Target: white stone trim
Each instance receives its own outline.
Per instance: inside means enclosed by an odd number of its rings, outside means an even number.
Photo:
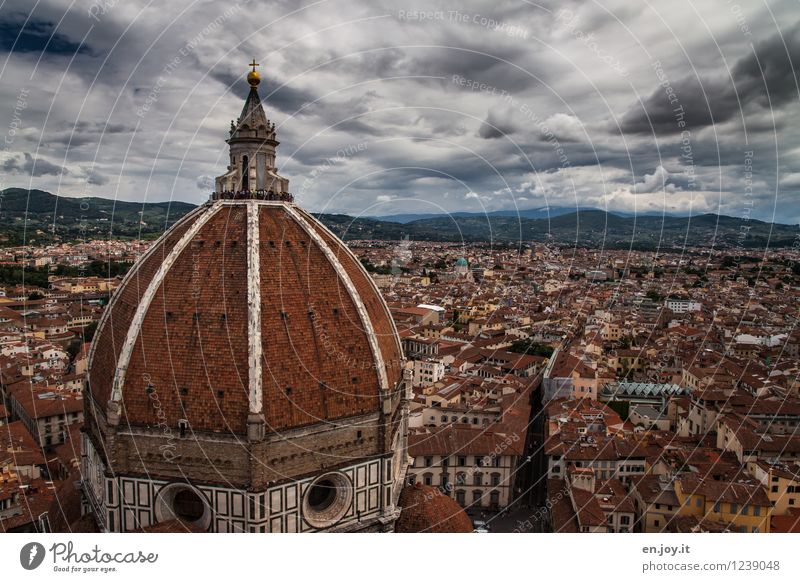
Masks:
[[[249,398],[249,413],[262,413],[262,353],[261,320],[260,261],[260,232],[259,207],[255,201],[247,201],[247,241],[248,247],[247,264],[248,279],[247,283],[248,323]]]
[[[170,253],[164,260],[141,298],[135,314],[127,333],[126,339],[118,359],[111,396],[112,401],[117,402],[121,400],[122,391],[129,362],[144,319],[151,303],[165,276],[182,252],[186,248],[197,233],[217,212],[222,206],[215,202],[211,207],[195,221],[174,247]]]
[[[141,266],[147,258],[159,249],[163,243],[173,230],[185,222],[193,218],[208,207],[204,204],[196,208],[185,215],[159,237],[137,261],[134,265],[123,278],[117,290],[123,289],[126,285],[138,272]],[[98,323],[95,337],[99,337],[100,330],[104,327],[106,321],[111,315],[112,309],[118,294],[115,293],[104,310]],[[90,347],[88,361],[92,361],[98,342],[92,341]],[[91,382],[91,369],[88,376]]]
[[[343,282],[358,311],[371,348],[378,373],[381,391],[387,392],[390,390],[384,362],[370,318],[365,306],[347,273],[330,247],[326,244],[324,240],[304,218],[293,208],[287,205],[284,210],[295,219],[323,252]]]

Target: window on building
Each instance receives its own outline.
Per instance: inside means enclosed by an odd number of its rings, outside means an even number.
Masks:
[[[193,490],[185,489],[178,492],[174,497],[172,509],[176,517],[189,521],[196,521],[203,517],[205,509],[205,503]]]
[[[425,467],[431,467],[433,464],[433,458],[429,456],[428,456],[426,457],[425,458]]]
[[[696,506],[697,508],[701,508],[703,506],[703,502],[702,498],[698,497],[696,500]]]
[[[496,487],[500,485],[501,479],[501,475],[498,473],[492,473],[491,478],[491,483],[493,487]]]
[[[732,514],[736,514],[738,511],[738,504],[732,503],[730,505],[730,510]]]
[[[757,517],[759,517],[761,512],[761,507],[759,506],[753,506],[753,515]]]
[[[458,466],[463,467],[467,465],[467,457],[465,456],[459,456],[458,459]]]
[[[473,490],[472,495],[472,504],[478,506],[482,505],[481,504],[482,492],[478,490]]]
[[[742,508],[741,515],[748,515],[749,513],[749,506],[748,504],[744,504]]]
[[[717,513],[721,512],[720,511],[720,504],[719,502],[715,502],[713,507],[713,511]]]
[[[466,505],[466,492],[462,490],[457,490],[456,493],[455,498],[456,500],[462,507]]]

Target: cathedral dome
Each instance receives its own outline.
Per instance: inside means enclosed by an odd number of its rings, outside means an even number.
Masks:
[[[377,411],[381,404],[381,392],[393,392],[401,377],[401,350],[390,313],[368,274],[344,244],[309,214],[287,201],[221,199],[209,202],[184,217],[163,236],[134,267],[115,294],[99,326],[90,365],[89,387],[96,405],[103,409],[108,401],[119,402],[120,424],[154,426],[184,421],[190,430],[246,434],[249,414],[262,414],[267,433]]]
[[[209,200],[183,217],[149,248],[124,279],[104,311],[90,351],[82,439],[82,494],[101,531],[138,531],[149,528],[187,528],[193,531],[239,532],[390,531],[399,513],[397,504],[407,468],[407,432],[413,370],[405,368],[400,341],[390,313],[377,288],[355,255],[317,220],[294,203],[288,180],[277,172],[275,124],[267,119],[251,74],[250,91],[239,119],[232,123],[228,140],[230,162]]]
[[[457,502],[437,489],[418,483],[404,487],[400,495],[399,504],[402,508],[400,516],[395,523],[395,532],[400,533],[469,533],[473,531],[471,520]]]

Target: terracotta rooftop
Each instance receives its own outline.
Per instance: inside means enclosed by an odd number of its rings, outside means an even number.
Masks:
[[[404,488],[400,496],[399,504],[401,508],[401,514],[395,524],[395,532],[400,533],[469,533],[474,530],[470,519],[458,503],[437,489],[417,483]]]
[[[388,310],[377,288],[354,255],[315,219],[290,203],[247,200],[222,200],[203,205],[179,221],[148,252],[128,274],[104,314],[93,345],[88,378],[92,396],[103,411],[112,397],[124,403],[121,418],[132,425],[176,424],[179,419],[187,419],[192,429],[243,434],[252,403],[260,399],[268,431],[278,431],[319,422],[374,412],[381,407],[381,389],[394,390],[400,378],[402,351]],[[153,407],[154,394],[161,407]],[[111,393],[116,381],[119,391]]]

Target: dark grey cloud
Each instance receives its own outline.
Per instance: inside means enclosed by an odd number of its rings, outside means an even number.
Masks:
[[[4,18],[0,23],[0,50],[21,53],[42,53],[50,55],[71,55],[77,53],[91,53],[89,45],[73,41],[57,31],[53,22],[31,19],[27,19],[27,14],[16,12],[18,13],[4,14]]]
[[[34,158],[30,153],[26,152],[20,156],[15,155],[6,159],[3,163],[2,168],[4,172],[36,177],[47,176],[59,176],[69,174],[69,170],[40,157]]]
[[[209,175],[201,175],[197,177],[196,183],[196,187],[200,190],[206,192],[211,192],[214,188],[214,177]]]
[[[127,135],[134,131],[134,126],[121,123],[111,123],[99,121],[89,121],[83,120],[62,129],[47,132],[47,134],[42,136],[43,142],[50,144],[61,144],[69,147],[74,148],[86,145],[97,145],[101,140],[101,138],[119,135]]]
[[[311,91],[294,87],[285,83],[271,74],[265,73],[262,77],[262,81],[259,87],[262,100],[269,103],[269,107],[290,115],[303,114],[303,108],[317,99],[318,95]],[[236,96],[242,100],[246,99],[249,88],[246,84],[242,83],[241,67],[237,70],[215,70],[210,73],[211,77],[230,89]]]
[[[513,111],[506,109],[496,108],[489,111],[486,118],[478,130],[478,135],[484,139],[494,139],[513,134],[519,129],[513,119]]]
[[[608,0],[601,6],[576,0],[544,0],[535,3],[445,0],[436,6],[443,16],[423,23],[400,15],[400,10],[431,10],[429,3],[399,5],[391,0],[258,3],[256,18],[252,3],[161,3],[157,11],[146,8],[149,0],[130,0],[90,17],[85,7],[69,9],[59,0],[5,0],[4,15],[31,15],[29,29],[16,17],[4,19],[3,37],[23,35],[0,78],[0,131],[13,141],[0,161],[8,185],[37,187],[77,195],[108,195],[124,200],[205,200],[213,177],[224,172],[229,159],[225,141],[229,122],[238,115],[249,88],[243,78],[253,57],[262,64],[260,93],[268,115],[278,125],[278,165],[309,210],[358,212],[378,202],[386,212],[404,212],[406,200],[452,211],[557,205],[606,207],[613,210],[696,208],[741,212],[744,150],[753,150],[754,217],[767,217],[776,203],[787,220],[799,218],[800,137],[792,131],[799,112],[795,81],[799,42],[792,2],[780,0],[767,8],[749,7],[744,16],[752,36],[743,35],[738,19],[716,0],[678,0],[667,9],[621,0]],[[692,160],[682,159],[680,128],[651,64],[658,58],[684,109],[691,129]],[[339,149],[362,144],[358,153],[328,165]],[[504,23],[503,29],[480,25],[480,16]],[[564,8],[575,15],[568,26],[557,16]],[[649,113],[657,131],[654,137],[644,111]],[[608,65],[619,60],[625,74]]]
[[[91,185],[95,185],[100,186],[105,185],[109,183],[109,178],[102,173],[96,170],[92,169],[87,172],[86,179],[87,183]]]
[[[800,69],[800,24],[796,24],[760,43],[746,56],[737,61],[728,75],[722,68],[709,75],[694,75],[672,80],[664,76],[663,85],[656,88],[644,101],[631,107],[622,117],[622,130],[627,132],[667,134],[680,133],[686,129],[693,131],[712,124],[725,122],[735,117],[744,116],[746,125],[747,117],[757,108],[777,108],[791,101],[797,102],[800,96],[797,74]],[[674,98],[670,98],[667,86],[674,90]],[[678,121],[685,121],[686,125],[680,125]]]
[[[751,98],[763,107],[774,107],[800,99],[800,85],[798,81],[798,71],[800,71],[800,21],[791,27],[756,45],[755,51],[737,62],[732,71],[738,92]]]

